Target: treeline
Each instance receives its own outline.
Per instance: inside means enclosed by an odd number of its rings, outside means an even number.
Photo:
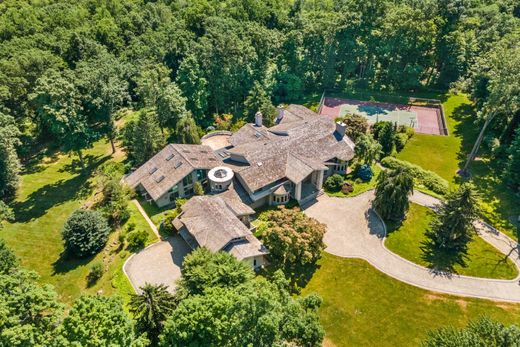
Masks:
[[[297,298],[291,296],[289,285],[281,271],[275,272],[270,280],[263,277],[255,277],[253,270],[247,265],[225,252],[213,253],[204,248],[196,249],[185,258],[182,277],[174,294],[169,293],[165,285],[147,284],[140,288],[140,293],[131,295],[128,306],[131,316],[127,313],[120,298],[100,295],[84,295],[76,299],[69,311],[60,301],[52,286],[39,284],[36,273],[21,268],[17,259],[4,242],[0,239],[0,308],[3,314],[0,318],[0,346],[119,346],[123,347],[170,346],[321,346],[324,335],[317,311],[323,300],[315,294]]]
[[[15,156],[27,157],[38,144],[55,145],[79,155],[102,135],[113,141],[117,134],[114,122],[117,110],[127,106],[152,110],[160,128],[177,140],[196,143],[199,130],[214,124],[215,114],[233,114],[235,120],[251,118],[258,107],[272,113],[272,104],[292,100],[323,89],[359,87],[383,90],[416,90],[424,88],[446,88],[457,81],[460,88],[471,92],[480,108],[497,107],[501,112],[494,137],[509,145],[518,122],[518,55],[520,5],[514,0],[426,0],[339,0],[335,1],[243,0],[146,1],[138,0],[21,1],[11,0],[0,3],[0,122],[2,126],[1,155],[0,176],[0,195],[4,199],[12,195],[19,166]]]

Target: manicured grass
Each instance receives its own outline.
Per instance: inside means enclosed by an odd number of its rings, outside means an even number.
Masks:
[[[341,190],[337,192],[333,192],[329,191],[324,188],[325,193],[330,196],[337,197],[353,197],[375,188],[377,182],[377,178],[382,169],[378,165],[374,165],[372,168],[374,174],[371,180],[366,182],[362,181],[361,179],[357,178],[354,172],[348,173],[350,174],[345,175],[345,180],[351,183],[354,189],[353,192],[346,194],[341,191]]]
[[[94,183],[91,175],[98,166],[111,158],[111,146],[103,139],[94,144],[93,148],[83,151],[89,167],[85,174],[81,174],[75,157],[59,154],[39,158],[31,165],[27,165],[17,199],[12,204],[15,215],[15,222],[6,224],[0,231],[0,237],[4,239],[20,259],[23,267],[37,272],[41,277],[40,282],[54,285],[62,301],[69,304],[82,293],[95,293],[100,290],[107,295],[118,291],[117,285],[128,287],[129,283],[125,283],[126,278],[120,276],[121,267],[129,252],[120,249],[117,240],[117,231],[112,233],[106,247],[94,257],[83,259],[73,259],[62,257],[63,247],[61,237],[61,230],[66,219],[90,197]],[[86,277],[94,262],[103,262],[107,271],[97,283],[88,289]],[[131,220],[137,221],[143,218],[133,210]],[[124,159],[124,153],[117,151],[117,160]]]
[[[159,227],[161,222],[166,216],[168,211],[169,211],[173,208],[171,207],[167,207],[159,208],[156,204],[152,202],[148,202],[143,199],[138,199],[141,205],[145,211],[148,216],[156,226],[158,229]]]
[[[429,135],[416,133],[408,142],[403,150],[397,154],[397,158],[411,162],[420,166],[424,169],[435,172],[448,181],[453,183],[456,173],[459,168],[459,152],[463,141],[456,130],[461,121],[456,119],[462,117],[471,111],[467,97],[463,95],[450,95],[443,104],[444,109],[450,135],[448,136]]]
[[[316,292],[324,299],[319,316],[326,332],[325,346],[401,346],[417,346],[429,330],[448,325],[463,326],[470,320],[483,315],[487,315],[504,323],[520,323],[520,304],[499,303],[483,300],[450,296],[431,292],[408,285],[393,279],[375,269],[363,260],[343,258],[324,253],[322,259],[318,262],[319,268],[313,275],[301,294]]]
[[[432,265],[425,259],[423,250],[421,248],[426,239],[424,234],[432,217],[432,211],[425,207],[415,204],[411,204],[406,220],[399,227],[392,229],[389,228],[389,233],[385,241],[385,245],[388,249],[406,259],[423,266],[428,267]],[[518,271],[513,263],[501,253],[481,238],[476,235],[469,245],[468,255],[465,268],[458,264],[454,266],[455,273],[463,275],[488,278],[507,279],[513,279],[518,275]]]
[[[450,134],[449,136],[441,136],[417,134],[409,141],[403,151],[398,154],[397,158],[408,161],[435,172],[450,182],[453,188],[463,180],[456,176],[456,172],[463,164],[474,143],[480,129],[474,124],[475,112],[466,96],[462,95],[448,95],[443,104]],[[470,168],[471,177],[482,199],[482,215],[492,225],[516,240],[520,238],[520,225],[514,225],[512,221],[513,217],[520,215],[520,197],[502,182],[502,168],[497,162],[485,158],[486,152],[481,148],[479,153],[485,157],[471,163]]]

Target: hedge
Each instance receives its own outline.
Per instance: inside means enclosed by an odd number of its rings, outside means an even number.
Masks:
[[[447,193],[449,186],[447,181],[435,173],[424,169],[417,165],[391,157],[385,157],[381,162],[382,165],[386,167],[391,169],[395,169],[399,167],[403,167],[409,169],[417,183],[434,192],[435,193],[443,195]]]

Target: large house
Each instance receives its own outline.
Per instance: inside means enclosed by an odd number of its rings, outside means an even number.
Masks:
[[[192,145],[170,144],[148,161],[124,179],[127,184],[161,207],[171,204],[179,197],[187,197],[193,195],[193,184],[198,181],[208,188],[218,191],[225,190],[227,184],[218,184],[232,181],[234,189],[239,190],[241,196],[247,195],[248,202],[253,208],[266,204],[283,204],[293,198],[302,204],[314,198],[322,187],[324,179],[334,173],[345,173],[349,162],[354,157],[354,144],[345,134],[346,126],[341,123],[335,123],[326,117],[322,117],[301,105],[290,105],[285,110],[280,107],[275,126],[268,128],[262,125],[261,115],[257,114],[255,124],[246,124],[229,138],[229,146],[216,150],[204,145]],[[208,181],[209,170],[222,166],[213,177],[214,181]],[[215,177],[226,174],[228,177]]]
[[[316,198],[322,187],[324,179],[334,173],[345,173],[349,162],[354,157],[354,144],[345,134],[346,126],[342,123],[335,123],[326,117],[321,117],[301,105],[291,105],[286,108],[279,108],[275,126],[267,128],[262,123],[262,115],[257,113],[254,124],[247,124],[229,137],[227,146],[215,150],[206,145],[191,145],[169,144],[146,163],[124,178],[125,183],[135,189],[149,201],[153,201],[160,207],[175,203],[176,198],[192,196],[195,182],[200,182],[211,195],[192,198],[182,208],[182,212],[173,224],[189,245],[194,248],[204,246],[214,251],[225,250],[239,258],[251,262],[251,266],[260,266],[266,250],[249,230],[249,215],[255,212],[251,209],[267,204],[272,205],[285,204],[292,198],[302,205]]]

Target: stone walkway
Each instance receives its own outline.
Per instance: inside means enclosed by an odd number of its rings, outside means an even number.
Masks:
[[[319,197],[317,202],[305,209],[305,213],[327,225],[328,230],[323,240],[327,246],[326,251],[338,256],[364,259],[380,271],[398,280],[427,290],[456,295],[511,302],[520,302],[520,274],[515,280],[497,280],[462,276],[451,274],[438,274],[429,269],[413,263],[388,250],[384,244],[386,229],[384,224],[371,207],[371,202],[375,196],[373,190],[351,198],[340,198],[330,197],[325,194]],[[505,235],[497,232],[480,222],[478,229],[480,236],[510,258],[520,270],[520,257],[517,243]],[[417,191],[411,198],[413,202],[430,207],[438,203],[437,199]]]

